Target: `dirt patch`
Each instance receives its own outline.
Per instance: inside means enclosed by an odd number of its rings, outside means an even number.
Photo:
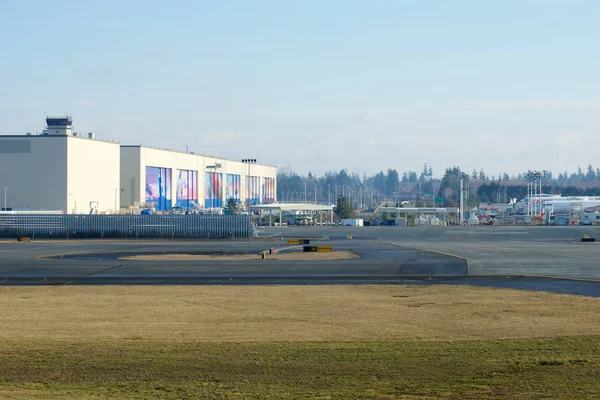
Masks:
[[[142,254],[137,255],[125,256],[117,258],[121,260],[150,261],[190,261],[213,260],[258,260],[262,258],[257,254],[152,254],[148,255]]]
[[[82,340],[87,341],[121,339],[128,340],[200,341],[260,341],[443,340],[554,337],[581,335],[600,335],[600,299],[596,298],[538,292],[459,286],[389,286],[68,286],[54,287],[0,287],[0,340]]]
[[[277,253],[273,255],[267,255],[267,259],[280,260],[333,260],[356,259],[361,257],[351,252],[347,251],[333,251],[331,252],[301,252],[281,253]]]
[[[227,261],[236,260],[261,260],[261,255],[257,254],[159,254],[147,255],[141,254],[137,255],[120,257],[119,260],[154,261],[188,261],[217,260]],[[266,256],[266,260],[339,260],[359,258],[356,254],[346,251],[334,251],[332,252],[300,252],[278,253]]]

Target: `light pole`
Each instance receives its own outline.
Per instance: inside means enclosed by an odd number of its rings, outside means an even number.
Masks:
[[[306,204],[307,200],[307,184],[308,183],[304,182],[304,204]]]
[[[7,193],[8,187],[4,187],[4,211],[6,211],[7,207]]]
[[[528,202],[528,215],[531,217],[538,217],[542,215],[543,196],[542,195],[542,177],[545,177],[547,175],[547,171],[530,171],[526,174],[526,178],[528,182],[528,191],[529,195]]]
[[[77,212],[76,200],[76,196],[73,194],[68,194],[69,196],[73,196],[74,200],[74,210],[73,214],[76,214]]]
[[[524,177],[527,183],[527,191],[526,200],[527,202],[526,207],[526,211],[527,215],[529,215],[530,203],[530,183],[528,178],[528,174],[525,174]]]
[[[459,217],[460,225],[464,225],[464,221],[465,201],[468,201],[468,194],[465,198],[465,193],[469,194],[468,193],[468,175],[464,174],[461,174],[460,186],[459,207]]]
[[[540,185],[540,202],[541,206],[543,204],[542,193],[542,179],[548,176],[549,176],[549,171],[543,170],[542,172],[541,170]],[[540,212],[540,217],[544,216],[542,215],[544,211],[544,210],[541,209]]]
[[[247,171],[243,171],[248,173],[246,173],[246,175],[245,186],[246,186],[245,190],[246,194],[246,207],[248,212],[249,212],[250,202],[250,198],[251,194],[250,189],[250,164],[256,163],[258,161],[255,159],[242,159],[241,162],[247,164]]]
[[[315,189],[315,204],[317,204],[317,185],[316,181],[314,185]]]
[[[14,211],[14,199],[20,195],[18,194],[16,194],[12,196],[11,201],[11,211]]]
[[[330,184],[328,184],[328,205],[331,205],[331,197],[330,188]]]

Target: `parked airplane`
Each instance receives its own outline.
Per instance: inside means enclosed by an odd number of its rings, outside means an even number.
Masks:
[[[548,195],[542,194],[541,198],[536,196],[527,197],[519,201],[515,205],[516,212],[520,214],[527,213],[528,208],[527,205],[529,201],[529,209],[536,213],[541,209],[543,214],[548,210],[555,214],[576,213],[587,212],[589,211],[582,211],[587,207],[593,207],[600,204],[600,197],[580,196],[572,196],[564,197],[557,195]]]
[[[549,201],[544,204],[545,213],[550,213],[550,215],[563,214],[599,213],[600,211],[600,200],[596,199],[592,200],[561,200]]]

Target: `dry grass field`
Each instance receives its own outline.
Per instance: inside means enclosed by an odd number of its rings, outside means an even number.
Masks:
[[[306,341],[339,340],[446,340],[495,339],[589,335],[600,335],[600,299],[596,298],[536,292],[461,286],[339,286],[108,286],[6,287],[0,289],[0,340],[47,339],[89,340],[118,339],[218,341]]]
[[[596,399],[600,391],[600,299],[567,295],[462,286],[266,286],[65,286],[57,287],[0,287],[0,398],[15,399],[157,398],[166,399],[507,399]]]

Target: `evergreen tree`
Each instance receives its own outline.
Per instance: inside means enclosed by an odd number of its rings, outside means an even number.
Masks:
[[[588,182],[593,182],[596,178],[596,174],[591,164],[587,167],[586,180]]]
[[[335,214],[337,215],[339,219],[344,219],[351,218],[354,210],[352,208],[345,196],[344,197],[343,195],[338,197],[336,206],[334,210]]]
[[[230,197],[227,201],[225,208],[225,210],[227,210],[231,211],[232,214],[236,214],[238,210],[238,206],[236,200],[232,197]]]
[[[424,165],[423,172],[422,170],[421,174],[419,178],[419,181],[423,182],[425,180],[428,175],[428,167],[426,163]]]
[[[386,192],[386,178],[383,172],[379,172],[374,178],[373,185],[374,189],[378,190],[379,192],[384,193]]]
[[[386,189],[386,194],[391,195],[392,195],[394,191],[398,189],[399,183],[399,179],[398,174],[396,170],[389,169],[387,175],[385,187]]]
[[[484,171],[483,168],[482,166],[479,172],[479,179],[482,180],[487,180],[487,176],[486,176]]]
[[[579,182],[581,182],[585,180],[585,175],[584,175],[582,170],[580,166],[578,166],[577,179],[578,177]]]
[[[458,167],[452,168],[447,168],[443,178],[441,182],[439,191],[438,196],[445,199],[445,205],[448,206],[451,201],[458,200],[460,193],[460,181],[462,177],[462,173]]]

